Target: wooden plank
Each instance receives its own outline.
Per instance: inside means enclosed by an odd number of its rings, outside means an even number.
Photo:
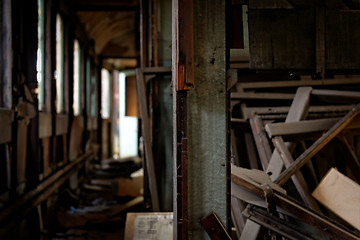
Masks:
[[[147,104],[144,77],[142,69],[136,69],[136,75],[137,87],[139,102],[138,100],[140,113],[142,124],[142,134],[144,139],[144,143],[146,158],[146,164],[148,172],[148,176],[150,192],[152,204],[153,211],[159,211],[160,209],[159,204],[159,200],[157,184],[155,168],[152,149],[151,143],[152,143],[150,135],[150,124],[148,112],[148,106]]]
[[[296,172],[291,178],[300,196],[305,204],[306,205],[311,208],[319,212],[321,212],[320,208],[316,202],[312,197],[308,186],[301,172]],[[278,136],[273,139],[273,142],[282,159],[284,164],[286,168],[290,166],[293,161],[293,159],[285,143],[282,138],[283,137]]]
[[[353,99],[356,100],[360,100],[360,92],[358,91],[346,91],[332,90],[314,89],[312,93],[313,95],[318,96],[322,96],[326,97],[326,96],[330,97],[347,98]]]
[[[287,114],[290,108],[291,107],[246,107],[242,109],[244,118],[246,119],[251,117],[252,114],[257,114],[261,115],[270,114],[282,114],[286,113]],[[309,116],[311,116],[311,114],[320,113],[340,113],[338,114],[344,113],[344,115],[353,108],[353,105],[340,105],[338,106],[310,106],[308,111]]]
[[[141,70],[144,75],[153,74],[158,74],[156,75],[163,74],[168,74],[172,72],[172,71],[171,67],[144,67],[146,68],[141,68]]]
[[[51,171],[50,154],[50,138],[44,138],[42,139],[43,155],[43,173],[45,178],[50,175]]]
[[[89,116],[87,119],[87,130],[96,130],[97,128],[97,118],[92,116]]]
[[[8,143],[11,142],[12,138],[12,123],[14,120],[14,111],[7,109],[0,108],[0,121],[2,128],[2,130],[0,136],[0,144]]]
[[[240,238],[242,232],[245,226],[245,220],[241,213],[245,208],[245,204],[239,199],[232,196],[231,199],[231,210],[232,220],[236,230],[237,237]]]
[[[264,126],[267,132],[269,137],[279,136],[283,136],[284,138],[291,139],[299,139],[308,137],[311,138],[321,135],[322,131],[328,130],[342,118],[334,118],[330,119],[307,120],[296,123],[269,123]],[[347,125],[345,129],[339,134],[344,135],[351,135],[353,136],[359,134],[360,124],[360,118],[356,116],[351,123]]]
[[[313,196],[323,205],[357,229],[360,230],[360,186],[349,178],[339,172],[335,168],[331,168],[314,191]]]
[[[245,100],[249,100],[253,99],[258,100],[256,99],[263,100],[267,99],[270,100],[291,100],[294,98],[294,94],[282,93],[258,93],[246,92],[242,93],[236,92],[232,92],[231,95],[231,100],[238,99]]]
[[[212,212],[200,220],[200,222],[202,226],[208,234],[211,240],[227,240],[225,239],[231,240],[231,238],[227,232],[226,231],[220,220],[216,215],[214,212]]]
[[[47,138],[51,136],[52,136],[52,116],[51,114],[39,112],[39,138]]]
[[[248,155],[248,159],[250,168],[255,169],[259,169],[258,163],[258,159],[255,147],[254,142],[253,136],[249,132],[245,132],[244,135],[245,142],[247,154]]]
[[[265,173],[258,170],[241,169],[240,172],[244,171],[244,174],[240,174],[232,172],[231,177],[231,181],[241,189],[250,194],[253,194],[265,200],[265,195],[263,189],[259,187],[267,183],[272,189],[273,193],[273,198],[279,208],[277,208],[277,211],[284,210],[300,219],[300,220],[310,224],[314,227],[327,235],[331,239],[359,239],[359,234],[355,232],[349,231],[349,229],[343,225],[327,217],[307,208],[292,198],[284,194],[284,191],[271,181]],[[246,238],[250,240],[255,238]],[[263,204],[267,204],[264,201]]]
[[[23,118],[22,120],[18,120],[18,124],[17,129],[18,130],[17,135],[17,146],[19,146],[17,149],[17,165],[16,163],[17,169],[17,183],[20,184],[26,182],[26,173],[27,163],[26,159],[27,157],[28,139],[27,134],[28,136],[28,125],[27,125],[25,120]]]
[[[310,95],[312,91],[312,87],[300,87],[297,91],[286,118],[285,122],[296,122],[301,120],[305,118],[307,114],[310,100]],[[280,156],[278,152],[274,151],[269,162],[266,172],[271,172],[271,179],[276,179],[280,174],[284,166]],[[288,149],[292,152],[295,145],[291,143],[287,142],[286,145]]]
[[[237,83],[238,79],[238,73],[237,69],[229,69],[227,72],[227,89],[228,91]]]
[[[265,129],[270,139],[271,137],[278,136],[298,134],[308,133],[326,130],[330,129],[330,128],[340,120],[340,118],[333,118],[329,119],[310,120],[298,121],[300,122],[270,123],[265,125]]]
[[[287,88],[291,87],[312,86],[322,86],[345,85],[360,84],[360,76],[353,76],[355,77],[343,78],[326,79],[322,80],[308,80],[308,79],[289,81],[277,81],[255,82],[250,82],[238,83],[237,85],[244,90],[258,89],[273,88]]]
[[[330,129],[321,137],[316,141],[302,154],[283,172],[279,176],[275,181],[275,182],[281,186],[286,183],[287,180],[318,152],[339,133],[352,121],[354,117],[360,113],[360,104],[358,104],[343,118]]]
[[[266,134],[263,128],[262,120],[257,116],[253,116],[250,120],[250,123],[253,135],[258,152],[261,164],[263,169],[267,169],[271,156],[272,151],[269,144]]]
[[[69,118],[68,115],[56,115],[56,136],[66,134],[68,131]]]

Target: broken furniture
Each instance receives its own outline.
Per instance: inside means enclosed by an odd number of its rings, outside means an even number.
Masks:
[[[272,202],[265,201],[264,186],[260,187],[264,182],[252,186],[237,182],[232,175],[232,198],[231,203],[233,223],[240,239],[252,239],[262,234],[277,234],[292,239],[357,239],[360,231],[345,221],[343,217],[333,214],[311,195],[330,168],[336,167],[343,174],[352,179],[358,187],[359,181],[360,164],[359,159],[360,153],[360,127],[359,123],[360,101],[359,76],[344,79],[335,76],[334,79],[316,80],[305,79],[273,82],[239,82],[228,80],[234,84],[231,94],[231,106],[232,110],[231,127],[231,144],[233,168],[240,166],[245,168],[258,169],[271,180],[270,194],[276,196],[270,198]],[[249,200],[245,196],[249,195],[246,191],[261,198]],[[278,195],[279,189],[274,191],[274,186],[282,186],[285,191]],[[312,224],[303,226],[309,219],[313,219]],[[237,78],[236,73],[229,74],[230,78]],[[236,184],[247,190],[234,193],[240,190]],[[291,211],[283,206],[291,206]],[[319,229],[325,226],[327,230]]]

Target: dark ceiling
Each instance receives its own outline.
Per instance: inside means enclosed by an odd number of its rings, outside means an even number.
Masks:
[[[136,59],[138,58],[139,52],[137,48],[138,23],[139,1],[137,0],[74,0],[73,5],[80,20],[84,26],[87,34],[95,43],[95,53],[103,57],[107,61],[117,68],[135,68],[137,64]]]

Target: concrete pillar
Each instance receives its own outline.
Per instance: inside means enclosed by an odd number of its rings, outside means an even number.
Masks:
[[[184,118],[186,122],[185,133],[175,129],[175,152],[179,143],[179,133],[187,137],[187,187],[187,203],[180,208],[188,208],[184,211],[187,218],[182,224],[186,224],[188,239],[210,239],[200,224],[200,219],[211,212],[215,212],[225,226],[227,225],[227,189],[226,185],[227,139],[227,104],[226,81],[226,48],[225,1],[213,0],[193,0],[194,54],[194,86],[184,95],[186,110]],[[181,57],[177,56],[178,52],[173,50],[173,78],[176,82],[182,75],[178,73],[178,67]],[[180,214],[178,205],[174,206],[175,218]],[[174,112],[180,112],[182,104],[177,103]],[[179,44],[178,49],[182,49],[181,42],[173,39],[173,44]],[[178,115],[174,115],[178,126],[182,125]],[[175,163],[179,163],[179,154],[175,154]],[[173,99],[178,100],[182,93],[173,91],[178,97]],[[176,191],[181,192],[176,181],[174,187]],[[176,22],[173,26],[173,37],[177,29]],[[186,35],[179,34],[178,39],[186,38]],[[177,9],[176,0],[174,6],[175,13]],[[180,199],[176,194],[174,199]],[[174,233],[179,234],[179,228]],[[181,201],[175,201],[175,205]]]

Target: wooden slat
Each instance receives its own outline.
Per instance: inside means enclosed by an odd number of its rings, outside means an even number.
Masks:
[[[233,92],[232,94],[231,92],[231,99],[240,99],[244,100],[251,99],[257,99],[262,100],[266,99],[271,100],[291,100],[294,98],[294,94],[282,93],[257,93],[247,92],[241,93],[237,92]]]
[[[144,138],[144,143],[146,158],[146,164],[148,172],[149,185],[153,211],[159,211],[159,200],[157,184],[156,177],[155,168],[151,143],[152,143],[150,135],[150,125],[148,111],[148,107],[146,98],[146,94],[143,70],[138,68],[136,71],[136,77],[138,94],[139,102],[138,100],[140,113],[142,124],[142,134]]]
[[[1,128],[2,130],[0,136],[0,144],[7,143],[11,142],[12,138],[12,123],[14,119],[14,113],[12,110],[8,109],[4,109],[0,108],[0,118]]]
[[[51,114],[43,113],[39,113],[39,138],[47,138],[51,136],[52,136],[52,118]]]
[[[279,186],[275,184],[265,176],[267,174],[255,169],[251,170],[245,169],[246,174],[239,174],[232,171],[231,176],[231,181],[246,192],[256,195],[264,200],[265,196],[262,188],[260,186],[267,183],[272,188],[273,192],[274,202],[281,208],[277,208],[277,212],[283,209],[289,213],[294,215],[304,222],[309,223],[314,227],[326,234],[332,239],[359,239],[360,234],[353,232],[349,231],[345,226],[323,215],[321,215],[307,208],[290,197],[285,195]],[[254,238],[245,238],[248,239],[256,239]],[[263,204],[267,204],[264,201]],[[243,169],[239,171],[243,171]],[[281,190],[279,193],[279,189]]]
[[[286,118],[285,122],[296,122],[305,119],[307,114],[310,100],[310,95],[313,89],[309,87],[300,87],[297,91]],[[271,179],[276,179],[280,174],[284,166],[280,156],[278,152],[274,151],[272,155],[268,166],[266,170],[267,172],[271,172]],[[291,143],[285,143],[288,149],[292,152],[295,145]]]
[[[68,132],[68,128],[69,120],[68,115],[56,115],[56,136],[66,134]]]
[[[242,109],[244,118],[246,119],[251,117],[250,116],[253,114],[262,114],[260,115],[269,114],[282,114],[286,113],[287,114],[290,108],[291,107],[246,107]],[[354,107],[350,105],[342,105],[340,106],[310,106],[308,111],[310,117],[312,113],[340,113],[345,112],[345,114],[344,115]]]
[[[256,82],[238,83],[239,86],[245,90],[246,89],[272,88],[282,88],[291,87],[312,86],[325,86],[340,85],[344,85],[359,84],[360,82],[360,76],[356,76],[358,77],[350,78],[337,78],[333,79],[315,80],[305,80],[283,81],[274,81],[260,82]]]
[[[253,116],[250,120],[250,124],[251,126],[252,132],[258,152],[261,164],[263,169],[267,169],[271,156],[272,151],[269,144],[266,134],[263,128],[262,120],[257,116]]]
[[[227,240],[225,239],[231,240],[231,238],[228,233],[227,233],[220,220],[213,211],[212,213],[211,213],[200,220],[200,222],[202,226],[208,234],[210,238],[210,239],[215,240]]]
[[[305,204],[306,205],[315,210],[319,212],[321,212],[320,208],[316,202],[312,197],[308,186],[301,172],[296,172],[291,178],[297,190]],[[293,159],[285,143],[281,137],[279,136],[278,136],[273,139],[273,142],[282,159],[284,164],[286,168],[290,166],[293,161]]]
[[[271,137],[278,136],[298,134],[308,133],[326,130],[330,129],[334,124],[340,120],[340,118],[332,118],[330,119],[308,120],[301,121],[297,122],[281,123],[270,123],[265,125],[265,129],[270,139]]]
[[[313,193],[313,195],[319,202],[325,206],[331,211],[359,230],[360,230],[360,185],[357,184],[349,178],[339,172],[333,167],[326,175],[322,180]]]
[[[358,91],[346,91],[332,90],[314,89],[312,93],[314,95],[319,96],[323,96],[345,98],[352,98],[350,99],[360,100],[360,92]]]
[[[96,130],[97,128],[97,119],[98,118],[94,117],[91,116],[87,118],[87,130]]]
[[[352,119],[360,113],[360,103],[354,107],[352,111],[351,111],[343,118],[330,129],[320,138],[315,142],[302,154],[283,172],[279,176],[275,181],[275,182],[281,186],[286,183],[293,174],[297,171],[318,152],[339,133],[352,121]]]

